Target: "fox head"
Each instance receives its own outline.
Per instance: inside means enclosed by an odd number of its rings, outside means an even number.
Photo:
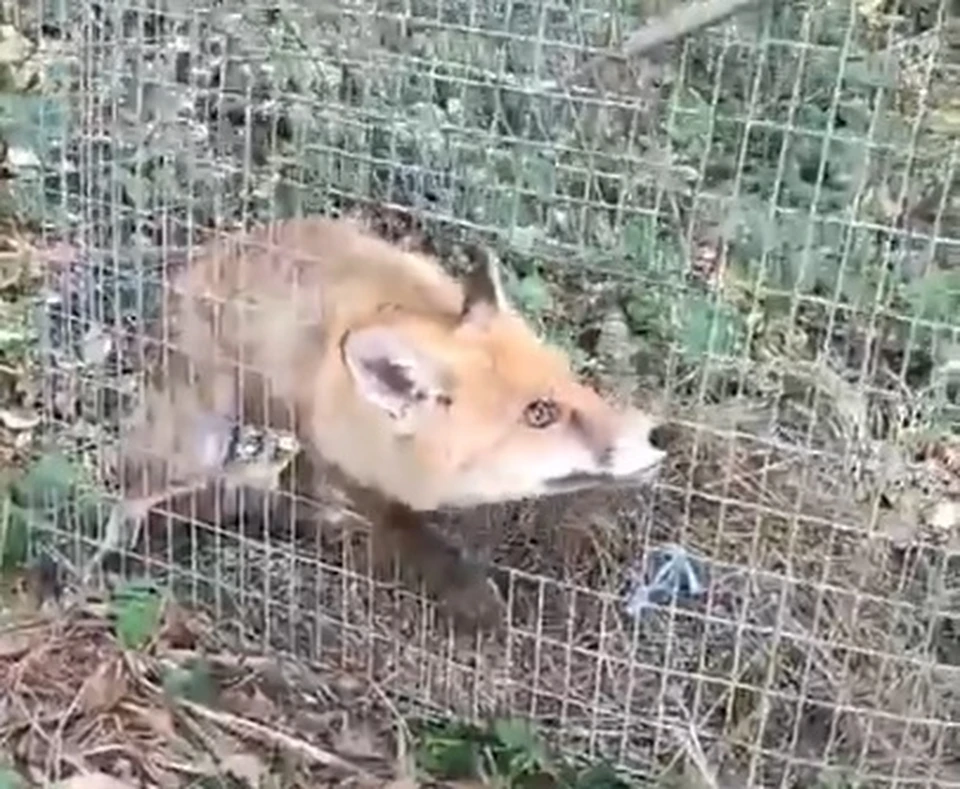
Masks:
[[[649,414],[633,409],[620,410],[577,379],[565,354],[542,341],[505,299],[497,269],[489,256],[461,282],[457,311],[415,310],[411,305],[380,310],[363,324],[340,335],[341,383],[350,389],[351,414],[329,415],[325,426],[331,439],[339,433],[333,460],[358,480],[417,509],[471,506],[574,491],[599,485],[650,482],[665,454],[650,441],[655,422]]]

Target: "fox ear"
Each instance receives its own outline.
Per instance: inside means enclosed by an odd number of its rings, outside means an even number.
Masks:
[[[387,326],[374,326],[348,333],[344,341],[343,350],[345,362],[360,396],[380,409],[396,422],[401,432],[408,426],[410,416],[416,406],[434,400],[443,393],[443,377],[441,364],[416,348],[394,328]]]
[[[499,312],[508,310],[509,306],[504,295],[499,268],[495,256],[474,246],[469,251],[469,256],[475,261],[473,267],[461,282],[464,295],[460,318],[462,324],[482,324]]]

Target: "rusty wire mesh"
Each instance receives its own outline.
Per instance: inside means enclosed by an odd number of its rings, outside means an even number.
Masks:
[[[206,228],[320,211],[357,213],[403,244],[429,242],[451,261],[465,240],[489,244],[508,265],[510,295],[533,321],[602,382],[666,404],[685,430],[656,489],[612,501],[594,496],[444,516],[456,537],[511,572],[506,640],[457,641],[424,598],[369,573],[366,534],[332,523],[308,535],[241,510],[230,524],[164,521],[139,545],[137,570],[169,579],[179,593],[207,604],[241,642],[363,672],[402,709],[425,708],[470,715],[504,710],[540,721],[566,748],[610,756],[640,777],[682,786],[710,774],[723,786],[960,786],[960,208],[957,186],[960,33],[947,0],[780,3],[744,14],[637,59],[612,56],[628,34],[669,5],[654,2],[425,0],[77,2],[69,5],[39,2],[26,12],[41,31],[45,109],[35,118],[40,165],[18,199],[42,229],[49,257],[44,330],[45,409],[57,440],[93,482],[137,365],[136,338],[156,311],[164,261],[196,243]],[[656,570],[668,543],[695,557],[702,595],[667,595],[631,615],[624,597]],[[75,563],[88,554],[105,514],[89,491],[60,507],[48,544]]]

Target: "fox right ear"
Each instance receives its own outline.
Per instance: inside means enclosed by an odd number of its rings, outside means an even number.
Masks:
[[[389,326],[374,326],[350,332],[343,342],[344,360],[359,394],[366,400],[382,410],[397,423],[397,428],[402,432],[409,427],[409,419],[416,405],[437,397],[441,392],[443,377],[440,365],[416,349],[395,329]]]
[[[461,281],[464,295],[460,318],[462,323],[478,323],[487,320],[497,313],[509,309],[503,290],[499,269],[494,256],[477,248],[471,248],[470,255],[475,261],[473,268]]]

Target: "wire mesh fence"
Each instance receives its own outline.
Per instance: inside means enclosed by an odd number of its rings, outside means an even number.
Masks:
[[[367,534],[331,517],[306,530],[247,493],[229,505],[210,498],[154,520],[130,561],[209,607],[239,641],[364,673],[400,707],[477,715],[506,710],[542,722],[565,748],[612,758],[640,778],[678,785],[960,787],[960,200],[956,186],[960,142],[960,28],[947,0],[766,4],[638,57],[618,57],[620,43],[667,5],[649,2],[466,0],[342,0],[338,2],[79,2],[20,6],[18,29],[30,32],[38,95],[8,108],[29,131],[10,145],[20,165],[15,205],[44,241],[43,396],[53,444],[73,458],[70,497],[56,501],[51,530],[37,542],[79,566],[102,528],[105,512],[98,490],[118,416],[132,398],[144,357],[139,339],[162,309],[159,290],[167,267],[218,228],[318,212],[356,215],[407,248],[434,249],[454,268],[466,243],[487,245],[505,263],[509,296],[532,322],[605,386],[663,405],[682,429],[671,448],[669,467],[653,490],[526,503],[437,516],[456,538],[509,573],[506,634],[459,639],[429,600],[372,571]]]

